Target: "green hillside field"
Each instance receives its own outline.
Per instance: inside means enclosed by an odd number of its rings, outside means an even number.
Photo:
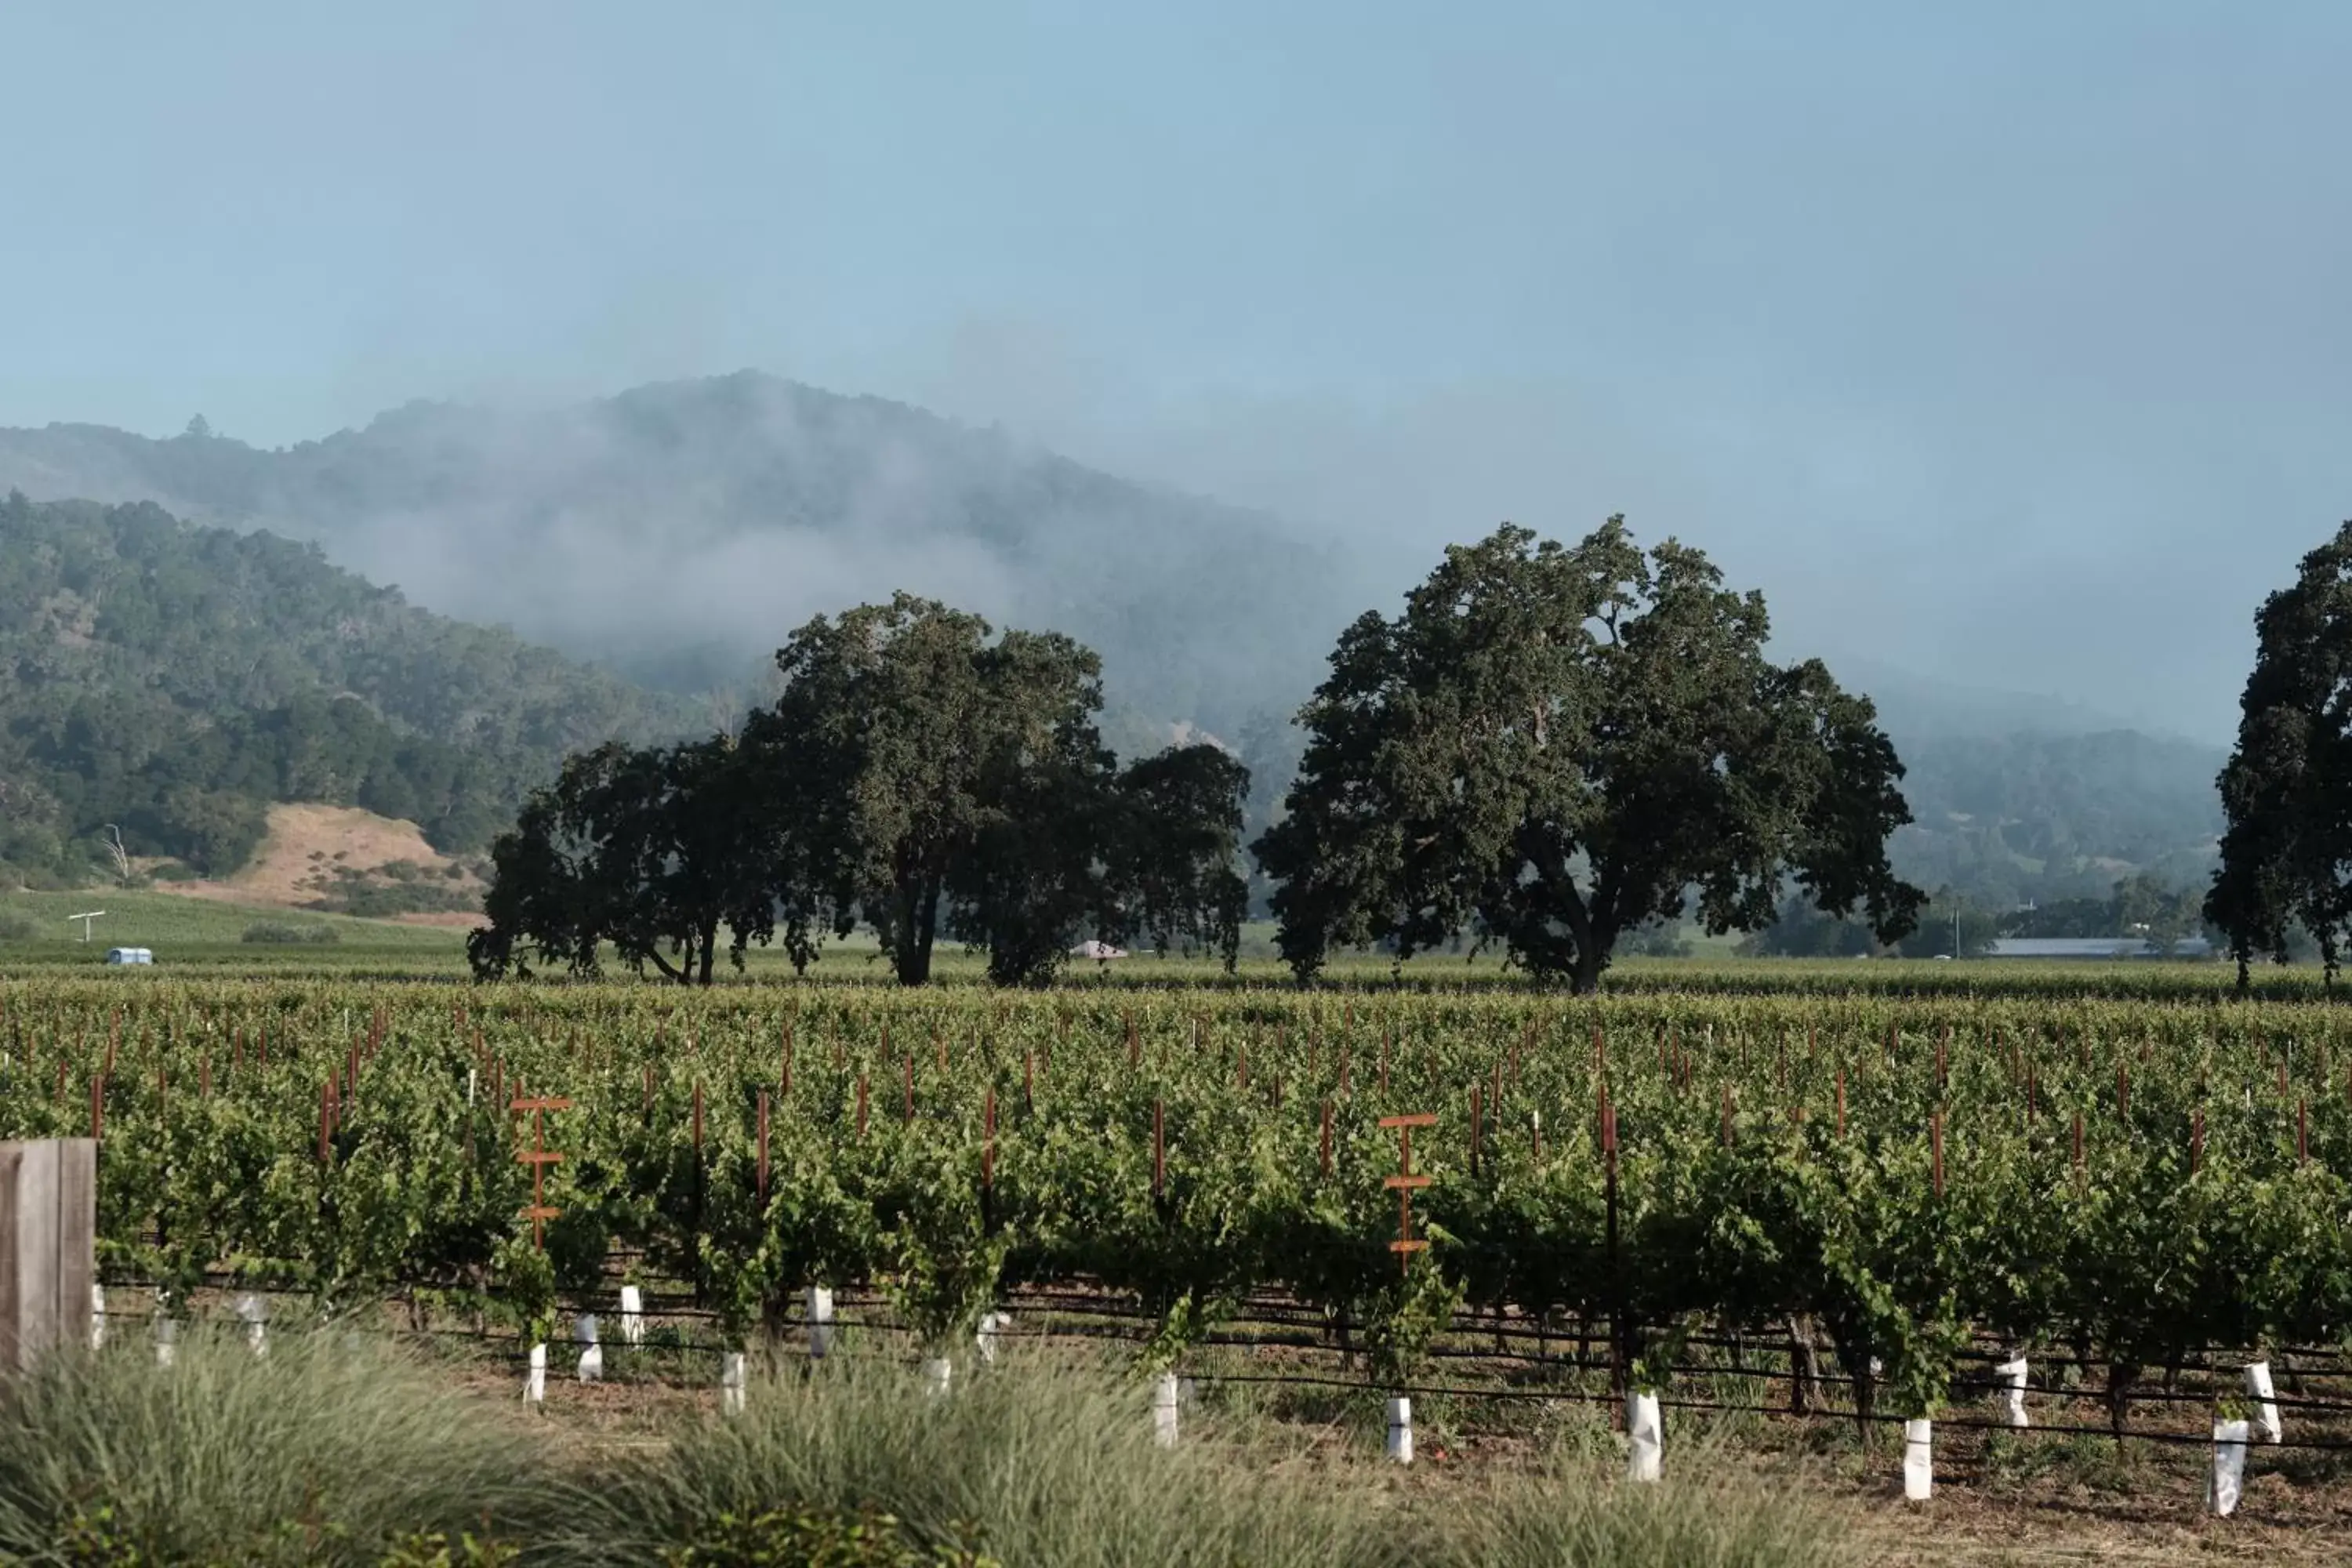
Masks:
[[[145,946],[155,952],[156,974],[201,969],[210,973],[289,979],[308,976],[459,982],[467,980],[463,928],[415,925],[235,904],[147,891],[112,889],[60,892],[0,891],[0,981],[37,973],[102,969],[110,946]],[[1758,958],[1738,956],[1721,940],[1697,940],[1688,958],[1622,958],[1609,970],[1603,988],[1614,992],[2017,996],[2224,999],[2234,975],[2227,963],[2070,963]],[[1286,992],[1289,972],[1271,955],[1270,927],[1252,925],[1238,974],[1228,978],[1213,961],[1140,954],[1104,965],[1074,959],[1062,973],[1060,985],[1070,991],[1202,986]],[[1425,954],[1399,968],[1382,954],[1336,954],[1323,980],[1339,990],[1517,988],[1526,982],[1492,954]],[[892,988],[891,968],[868,934],[826,943],[807,982]],[[2298,999],[2323,992],[2317,965],[2258,966],[2254,986],[2265,998]],[[782,951],[754,948],[741,974],[720,963],[719,985],[793,984],[796,977]],[[941,987],[959,989],[984,984],[985,961],[945,946],[934,973]],[[253,926],[331,930],[332,943],[261,943],[242,939]],[[87,945],[69,914],[105,909]],[[606,982],[634,984],[625,968],[606,970]],[[143,971],[121,972],[130,984]]]
[[[463,976],[465,931],[257,908],[149,891],[85,889],[67,892],[0,891],[0,976],[36,969],[101,968],[110,947],[149,947],[163,971],[194,966],[261,973],[317,973]],[[242,940],[256,926],[331,931],[333,942],[262,943]],[[104,909],[86,944],[72,913]]]

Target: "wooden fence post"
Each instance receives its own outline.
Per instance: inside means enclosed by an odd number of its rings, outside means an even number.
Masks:
[[[767,1203],[770,1172],[770,1147],[771,1116],[768,1092],[763,1087],[756,1094],[756,1154],[755,1179],[757,1198],[763,1213]]]
[[[1151,1195],[1156,1205],[1164,1197],[1165,1181],[1164,1101],[1156,1098],[1153,1104],[1152,1132],[1152,1178]]]
[[[45,1352],[62,1344],[82,1342],[88,1333],[94,1279],[96,1142],[87,1138],[0,1142],[0,1368],[27,1369]]]

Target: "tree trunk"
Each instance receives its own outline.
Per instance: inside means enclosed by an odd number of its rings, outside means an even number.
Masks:
[[[1809,1326],[1800,1315],[1790,1314],[1785,1321],[1790,1344],[1791,1380],[1791,1414],[1802,1416],[1828,1408],[1822,1392],[1819,1352]]]
[[[919,913],[917,935],[920,965],[920,982],[928,983],[935,941],[940,889],[936,881],[926,886],[919,902]]]
[[[1579,995],[1590,994],[1596,991],[1602,973],[1607,963],[1607,954],[1596,945],[1580,946],[1570,982],[1572,993]]]
[[[919,899],[912,879],[901,878],[895,892],[896,922],[892,933],[892,959],[897,978],[902,985],[920,984],[927,976],[927,965],[923,964],[915,936]]]
[[[2117,1363],[2110,1364],[2106,1394],[2110,1427],[2115,1437],[2120,1440],[2124,1436],[2128,1415],[2131,1391],[2139,1377],[2140,1368],[2134,1363]]]
[[[1871,1442],[1871,1420],[1875,1405],[1875,1380],[1872,1374],[1868,1342],[1853,1331],[1853,1325],[1833,1317],[1825,1327],[1845,1378],[1851,1384],[1858,1436],[1866,1449]]]
[[[929,981],[939,896],[937,883],[902,882],[897,900],[899,918],[894,958],[898,982],[906,985],[922,985]]]
[[[716,943],[717,923],[716,919],[705,921],[700,933],[700,952],[698,983],[706,988],[713,983],[713,966]]]

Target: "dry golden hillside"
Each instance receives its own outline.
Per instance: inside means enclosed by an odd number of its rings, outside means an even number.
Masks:
[[[383,817],[354,807],[295,803],[270,807],[267,838],[244,868],[226,879],[157,883],[160,890],[249,906],[373,913],[411,923],[465,925],[477,921],[481,884],[469,868],[433,849],[414,823]]]

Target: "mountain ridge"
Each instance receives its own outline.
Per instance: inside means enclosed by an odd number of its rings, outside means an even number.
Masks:
[[[1374,583],[1347,551],[1304,538],[1274,516],[1107,474],[1013,437],[878,396],[842,395],[747,370],[729,376],[653,383],[605,397],[520,409],[419,398],[318,440],[267,449],[194,432],[160,440],[88,423],[0,430],[0,487],[169,505],[207,523],[284,533],[450,617],[515,628],[663,692],[706,694],[702,719],[719,722],[765,696],[769,655],[805,616],[910,588],[1010,624],[1067,632],[1102,655],[1111,707],[1104,727],[1127,750],[1187,722],[1236,742],[1254,769],[1253,824],[1273,813],[1299,741],[1286,720],[1319,679],[1338,632],[1369,605],[1391,604],[1401,584]],[[1897,868],[1931,888],[1949,882],[1995,899],[2079,893],[2125,866],[2195,882],[2211,862],[2221,750],[2058,699],[1970,689],[1859,658],[1831,663],[1847,688],[1872,693],[1906,763],[1916,823],[1896,836]]]
[[[975,609],[997,622],[1064,629],[1103,654],[1114,699],[1159,718],[1237,731],[1251,710],[1228,694],[1255,689],[1305,692],[1329,642],[1368,596],[1340,553],[1297,539],[1268,515],[1109,475],[1023,442],[886,399],[836,395],[756,373],[646,384],[605,398],[525,410],[417,400],[323,439],[268,450],[212,435],[156,439],[91,426],[0,429],[0,483],[40,499],[149,500],[199,520],[318,542],[339,563],[454,617],[496,624],[673,690],[754,682],[765,658],[808,616],[906,588]]]

